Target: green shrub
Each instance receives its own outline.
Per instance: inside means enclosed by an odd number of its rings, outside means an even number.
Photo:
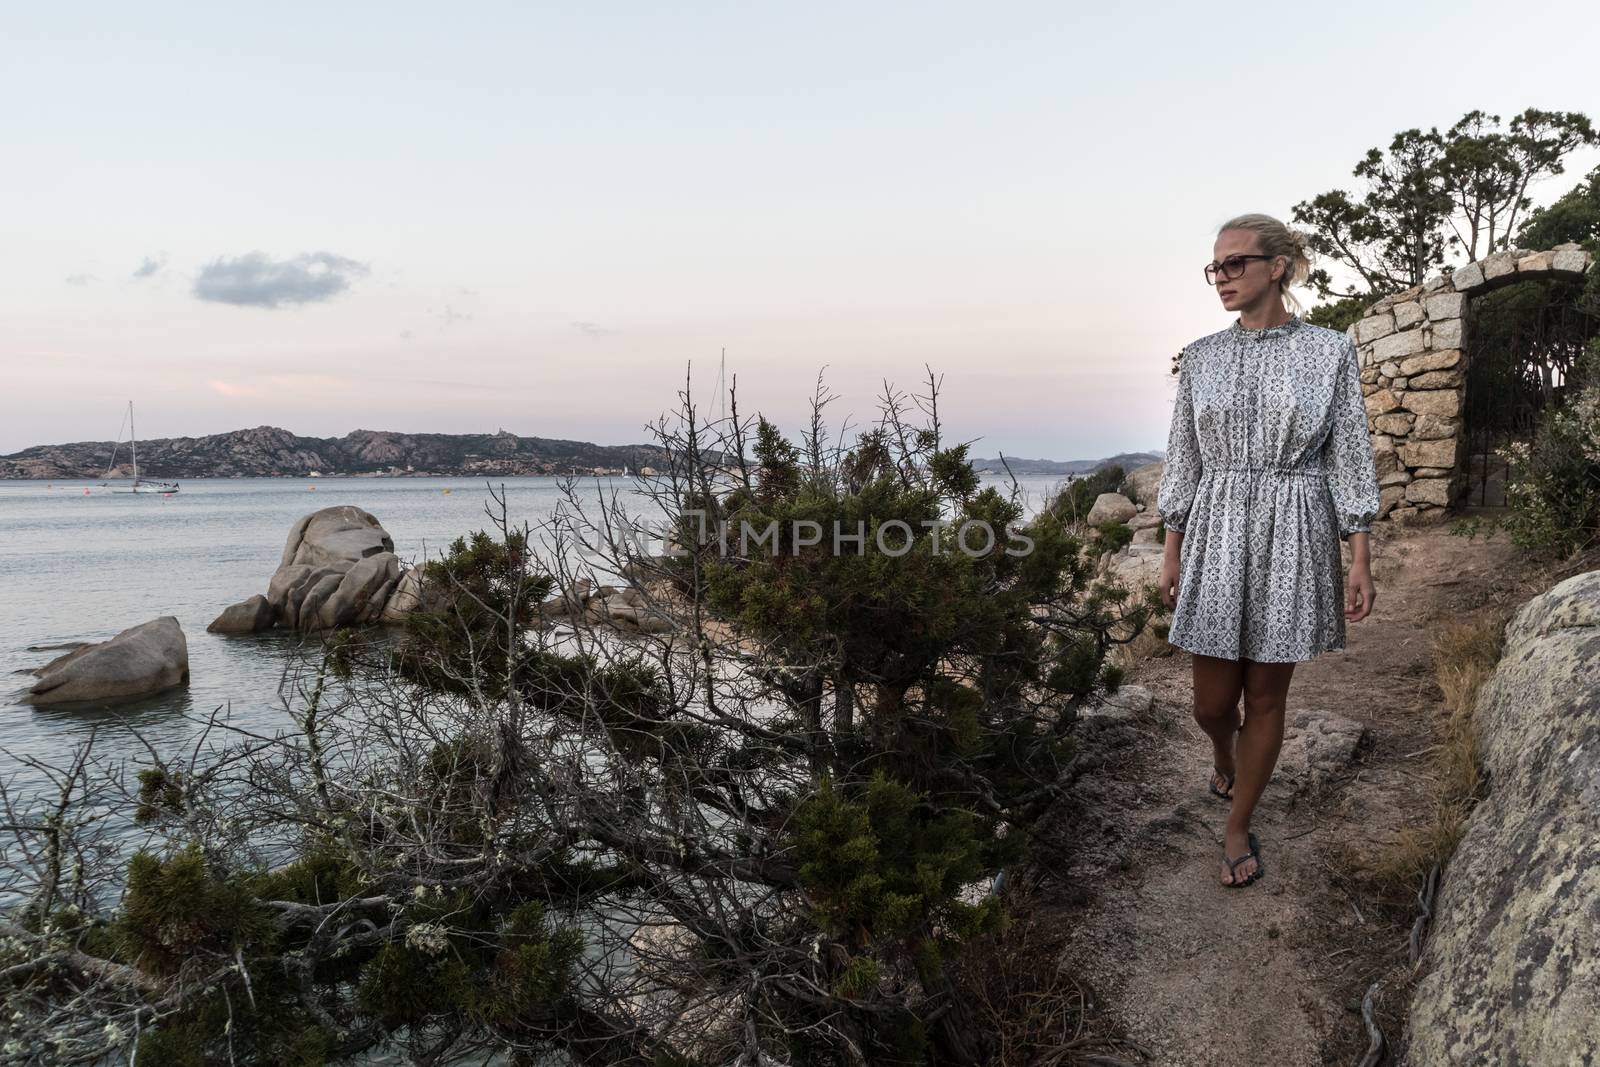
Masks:
[[[1516,442],[1497,451],[1510,465],[1506,498],[1511,512],[1501,521],[1519,547],[1564,555],[1587,547],[1600,539],[1600,337],[1591,342],[1573,370],[1574,389],[1563,404],[1545,411],[1531,442]]]

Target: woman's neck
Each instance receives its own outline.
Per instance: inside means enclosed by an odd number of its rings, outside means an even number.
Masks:
[[[1238,320],[1243,328],[1258,330],[1280,325],[1289,322],[1293,317],[1278,299],[1264,300],[1260,306],[1242,309]]]

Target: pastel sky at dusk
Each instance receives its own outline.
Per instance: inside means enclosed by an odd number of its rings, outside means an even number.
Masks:
[[[870,420],[884,383],[917,390],[927,363],[943,376],[945,428],[979,454],[1069,459],[1164,447],[1171,405],[1170,358],[1184,343],[1230,322],[1201,276],[1219,223],[1246,210],[1288,217],[1294,204],[1333,187],[1358,188],[1350,169],[1406,127],[1445,129],[1474,107],[1508,117],[1529,107],[1600,114],[1600,25],[1589,2],[1251,5],[1004,3],[324,3],[7,5],[0,34],[0,361],[0,450],[115,436],[126,400],[135,401],[141,437],[197,435],[268,423],[318,437],[365,429],[526,434],[618,444],[650,440],[644,426],[672,407],[690,364],[701,404],[713,406],[720,350],[739,382],[742,407],[798,431],[819,370],[833,393],[832,422]],[[1591,151],[1533,193],[1545,204],[1600,161]]]

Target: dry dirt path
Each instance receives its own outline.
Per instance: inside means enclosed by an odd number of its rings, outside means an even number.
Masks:
[[[1372,543],[1377,602],[1370,617],[1349,627],[1347,647],[1298,666],[1287,702],[1288,735],[1272,782],[1254,816],[1267,874],[1253,886],[1231,891],[1218,882],[1227,804],[1206,791],[1211,745],[1191,717],[1191,656],[1182,650],[1140,662],[1125,681],[1151,691],[1153,704],[1125,720],[1132,733],[1102,767],[1082,779],[1071,810],[1078,850],[1030,910],[1069,935],[1063,966],[1096,993],[1094,1028],[1137,1042],[1152,1065],[1188,1067],[1216,1064],[1313,1065],[1358,1063],[1368,1041],[1355,1007],[1370,982],[1385,975],[1394,992],[1379,999],[1379,1017],[1391,1042],[1398,1039],[1405,1008],[1406,936],[1416,904],[1376,898],[1362,880],[1362,872],[1404,828],[1426,824],[1432,812],[1427,751],[1436,738],[1443,696],[1435,684],[1430,638],[1443,623],[1514,606],[1550,584],[1549,575],[1522,564],[1504,534],[1471,540],[1435,526],[1398,530],[1381,523]],[[1321,723],[1358,722],[1359,747],[1330,754]],[[1294,719],[1309,712],[1310,725],[1296,731]]]

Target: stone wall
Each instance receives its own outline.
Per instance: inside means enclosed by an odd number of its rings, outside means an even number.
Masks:
[[[1376,457],[1380,488],[1379,517],[1408,518],[1427,512],[1438,514],[1459,500],[1466,485],[1467,460],[1462,418],[1471,336],[1471,303],[1474,296],[1524,279],[1579,276],[1592,267],[1592,256],[1576,244],[1565,244],[1548,251],[1511,250],[1497,253],[1375,302],[1348,331],[1359,350],[1362,386]]]

